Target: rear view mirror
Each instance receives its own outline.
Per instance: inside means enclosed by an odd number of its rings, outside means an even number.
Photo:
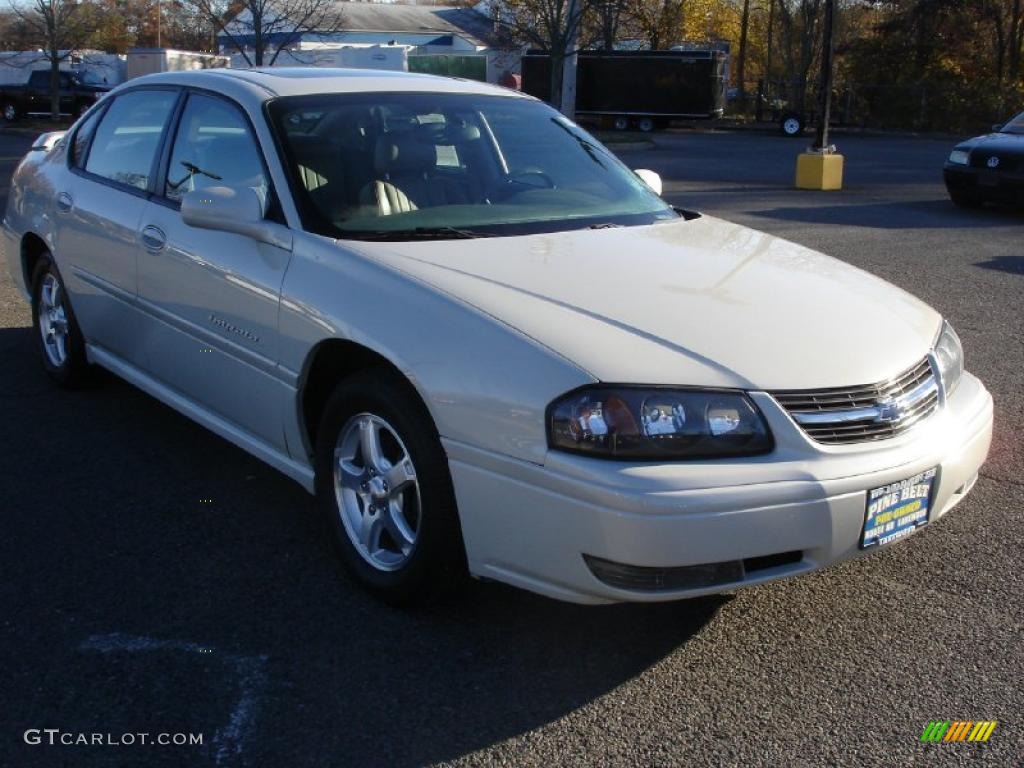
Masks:
[[[188,192],[183,198],[181,204],[182,219],[189,226],[204,229],[236,233],[287,250],[292,249],[292,236],[290,231],[281,225],[264,219],[262,205],[256,192],[250,187],[227,187],[219,186]]]
[[[661,178],[659,174],[651,170],[645,169],[637,169],[633,171],[656,195],[661,196],[663,187]]]

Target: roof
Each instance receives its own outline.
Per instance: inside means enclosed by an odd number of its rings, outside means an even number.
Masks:
[[[471,8],[367,2],[339,2],[338,8],[343,18],[341,26],[343,31],[362,32],[428,33],[453,34],[460,36],[479,46],[488,46],[493,44],[495,38],[492,20]]]
[[[114,91],[146,84],[173,84],[206,88],[232,97],[256,111],[263,102],[275,97],[330,93],[363,92],[402,92],[472,93],[524,98],[522,94],[504,88],[475,81],[424,74],[381,70],[299,67],[279,67],[258,69],[233,69],[229,68],[157,73],[130,80]]]

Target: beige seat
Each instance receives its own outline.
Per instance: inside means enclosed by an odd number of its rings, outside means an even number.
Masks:
[[[360,203],[376,207],[380,216],[413,211],[434,204],[443,204],[441,200],[435,201],[431,193],[430,172],[436,168],[436,149],[433,144],[420,141],[411,133],[387,134],[377,140],[374,153],[374,170],[377,178],[362,190]]]

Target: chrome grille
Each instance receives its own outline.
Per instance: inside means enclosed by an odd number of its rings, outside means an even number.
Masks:
[[[938,384],[929,360],[925,358],[916,365],[893,379],[877,384],[816,390],[791,390],[771,392],[773,396],[811,438],[821,443],[842,444],[888,439],[903,433],[936,410],[939,401]]]

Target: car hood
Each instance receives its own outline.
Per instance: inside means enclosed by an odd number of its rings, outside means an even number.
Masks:
[[[602,381],[769,389],[813,388],[873,383],[898,374],[923,358],[940,328],[940,315],[910,294],[846,263],[761,232],[705,216],[696,219],[641,227],[578,231],[505,238],[362,244],[367,253],[499,319],[569,360]],[[458,328],[446,330],[457,345]]]
[[[1024,134],[992,133],[973,138],[961,143],[958,148],[966,150],[974,150],[981,149],[991,152],[1005,152],[1011,154],[1024,154]]]

